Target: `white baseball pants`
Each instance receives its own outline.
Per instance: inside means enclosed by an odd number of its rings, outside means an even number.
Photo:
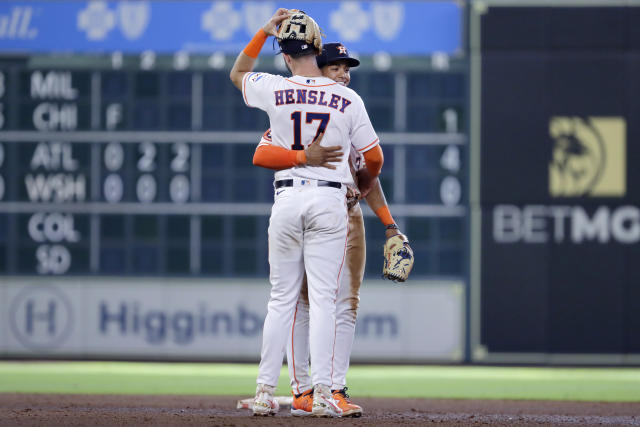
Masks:
[[[335,345],[336,299],[344,266],[348,229],[345,188],[317,187],[314,180],[302,180],[295,178],[293,187],[277,188],[268,231],[271,293],[264,325],[261,358],[257,382],[273,386],[277,385],[301,287],[303,277],[306,271],[309,299],[309,346],[312,361],[311,380],[313,384],[332,385],[331,372]]]
[[[349,210],[349,233],[345,266],[336,306],[336,335],[331,382],[331,388],[335,390],[344,388],[354,339],[360,288],[364,275],[366,256],[366,248],[364,222],[360,205],[357,204]],[[309,304],[306,281],[304,281],[296,309],[294,319],[287,345],[287,356],[289,375],[293,392],[299,394],[311,388],[313,384],[309,372]]]

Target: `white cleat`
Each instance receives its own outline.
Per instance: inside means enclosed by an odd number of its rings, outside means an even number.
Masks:
[[[312,411],[312,415],[316,417],[342,417],[343,412],[338,403],[334,398],[332,393],[329,387],[324,385],[316,385],[314,388],[314,393]]]
[[[256,391],[256,395],[254,399],[252,408],[254,416],[264,416],[275,415],[279,410],[279,404],[274,397],[276,387],[263,384],[258,384]]]

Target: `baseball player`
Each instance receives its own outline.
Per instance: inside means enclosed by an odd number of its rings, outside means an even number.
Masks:
[[[364,273],[366,253],[364,223],[361,209],[357,202],[358,190],[352,189],[354,196],[349,205],[349,227],[345,270],[337,298],[336,317],[336,346],[334,356],[334,370],[332,376],[332,393],[342,410],[342,417],[360,417],[363,411],[361,407],[351,402],[347,393],[346,378],[355,331],[356,318],[359,301],[359,292]],[[296,310],[290,338],[287,343],[287,358],[292,390],[294,397],[291,410],[292,416],[308,416],[312,414],[313,389],[309,372],[309,302],[305,277]],[[340,43],[323,44],[323,52],[316,59],[323,75],[345,86],[350,84],[350,68],[357,67],[360,63],[357,59],[350,57],[345,46]],[[387,228],[387,237],[397,233],[397,227],[390,213],[379,180],[375,181],[365,200]],[[263,136],[254,154],[254,165],[275,169],[293,153],[283,155],[272,143],[271,133],[269,129]],[[358,183],[357,172],[362,176],[365,170],[363,156],[355,150],[351,149],[349,159],[355,182]],[[332,167],[328,161],[333,153],[319,152],[318,162]],[[308,151],[318,149],[314,143]]]
[[[346,202],[347,185],[354,185],[347,157],[340,155],[353,147],[364,155],[368,174],[374,178],[379,175],[383,162],[382,150],[361,98],[353,91],[322,75],[315,58],[322,50],[321,32],[314,20],[303,12],[296,10],[279,9],[238,56],[229,75],[235,86],[242,91],[243,99],[248,106],[262,109],[269,115],[273,145],[286,152],[297,151],[288,157],[288,168],[276,171],[274,201],[268,231],[271,291],[263,331],[261,358],[253,407],[254,415],[275,414],[279,408],[274,396],[289,334],[292,325],[304,273],[307,278],[309,302],[309,347],[312,360],[311,376],[314,392],[311,415],[327,417],[342,416],[342,410],[331,392],[335,342],[336,300],[344,268],[348,226]],[[252,71],[258,54],[269,35],[276,36],[287,67],[291,70],[292,78]],[[306,149],[314,140],[319,141],[322,134],[323,140],[317,143],[335,152],[334,168],[307,165]]]

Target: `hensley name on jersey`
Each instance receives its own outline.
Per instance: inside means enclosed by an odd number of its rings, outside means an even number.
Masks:
[[[325,77],[311,78],[303,78],[301,83],[293,80],[296,76],[293,78],[286,78],[266,73],[257,72],[253,72],[244,77],[253,85],[265,77],[270,82],[264,86],[269,87],[276,81],[281,80],[300,86],[308,86],[309,89],[295,88],[278,89],[274,88],[270,90],[273,94],[274,106],[277,107],[287,105],[300,104],[324,106],[331,108],[344,113],[348,106],[352,105],[352,100],[338,94],[315,88],[326,86],[340,86],[339,84]],[[243,94],[245,94],[245,102],[248,106],[262,108],[261,106],[253,105],[249,103],[245,92],[247,87],[246,80],[243,85]],[[324,81],[330,81],[330,83],[323,84]]]
[[[331,94],[330,100],[325,99],[326,93],[324,91],[301,89],[286,89],[274,91],[275,99],[275,105],[278,106],[292,104],[315,104],[332,108],[344,113],[346,108],[353,102],[337,94]]]

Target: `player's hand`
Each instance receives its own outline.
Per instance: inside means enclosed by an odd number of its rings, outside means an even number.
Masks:
[[[329,164],[340,162],[342,159],[342,155],[341,146],[334,146],[324,147],[319,144],[324,136],[324,132],[317,137],[309,147],[305,149],[306,165],[311,166],[318,166],[330,169],[336,169],[336,166]]]
[[[279,8],[269,20],[262,28],[264,32],[268,35],[275,36],[277,35],[277,29],[280,23],[290,16],[289,10],[285,8]]]
[[[395,235],[400,234],[404,234],[398,229],[386,229],[385,232],[385,238],[387,239]]]

